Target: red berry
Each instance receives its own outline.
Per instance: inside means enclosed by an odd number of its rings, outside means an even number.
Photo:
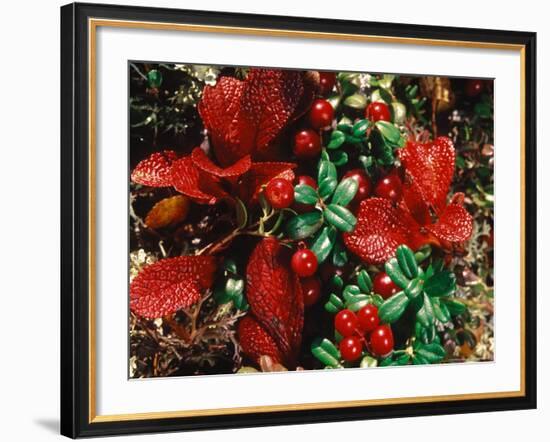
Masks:
[[[343,177],[343,179],[348,178],[355,178],[358,183],[358,189],[352,201],[352,204],[355,204],[369,197],[371,190],[372,185],[370,179],[366,173],[366,172],[360,169],[352,169],[346,173]]]
[[[357,313],[357,317],[360,327],[363,331],[367,333],[373,331],[379,324],[378,309],[374,304],[369,304],[361,308]]]
[[[314,252],[309,249],[305,248],[296,251],[293,255],[291,259],[291,268],[298,276],[303,277],[308,277],[312,275],[316,272],[318,264],[317,257]]]
[[[336,74],[332,72],[319,72],[319,87],[321,95],[326,95],[331,92],[336,82]]]
[[[295,134],[294,139],[293,152],[297,157],[302,159],[311,158],[315,157],[319,155],[321,151],[321,139],[318,133],[311,129],[306,129],[299,131]]]
[[[381,295],[384,299],[388,298],[399,291],[398,287],[391,279],[387,273],[383,272],[378,272],[375,276],[373,280],[373,291],[377,294]]]
[[[476,79],[472,79],[467,81],[465,89],[466,95],[473,98],[480,94],[482,92],[484,84],[482,80]]]
[[[309,186],[315,189],[319,188],[318,187],[316,180],[310,176],[306,175],[301,175],[297,177],[295,181],[297,185],[304,184]]]
[[[331,125],[334,117],[334,110],[331,104],[327,101],[323,99],[315,99],[311,107],[309,112],[308,117],[309,122],[314,129],[321,129]]]
[[[361,342],[359,338],[354,336],[343,338],[339,345],[340,354],[344,360],[349,362],[357,360],[362,354],[362,346]]]
[[[303,294],[304,305],[307,307],[311,306],[317,302],[320,296],[321,292],[321,285],[320,280],[316,277],[309,277],[301,279],[302,292]]]
[[[370,349],[375,355],[380,356],[385,356],[389,354],[393,350],[394,344],[394,340],[392,331],[389,325],[381,325],[371,332],[370,337]]]
[[[334,324],[337,332],[344,337],[348,337],[353,335],[356,331],[358,326],[358,319],[355,313],[348,309],[344,309],[337,313]]]
[[[274,209],[281,209],[286,208],[291,206],[294,201],[294,188],[291,182],[287,180],[280,178],[275,178],[270,181],[267,185],[265,189],[265,195],[268,201]]]
[[[368,105],[366,109],[366,118],[373,122],[382,121],[391,121],[391,116],[390,111],[388,107],[385,103],[381,102],[373,102]]]
[[[374,191],[375,195],[381,198],[389,199],[395,202],[399,201],[402,195],[402,185],[401,181],[397,175],[393,174],[389,174],[380,180],[377,184]]]

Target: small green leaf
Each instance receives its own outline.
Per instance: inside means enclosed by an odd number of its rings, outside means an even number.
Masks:
[[[318,200],[318,196],[317,191],[313,188],[306,184],[300,184],[294,187],[294,197],[297,202],[302,204],[311,205],[315,204]]]
[[[336,151],[331,151],[329,155],[331,160],[335,165],[339,167],[344,165],[348,163],[349,158],[348,154],[345,151],[341,150],[334,150]]]
[[[383,138],[391,143],[391,144],[396,145],[399,143],[401,136],[399,129],[390,122],[383,121],[379,121],[375,123],[375,125],[381,134]]]
[[[355,196],[359,186],[357,179],[353,177],[349,177],[342,180],[338,185],[335,190],[331,200],[331,204],[336,204],[342,206],[346,206],[352,201]]]
[[[343,245],[341,241],[337,237],[333,248],[332,257],[332,261],[335,266],[339,267],[343,267],[348,261],[348,256],[347,249]]]
[[[230,297],[234,297],[235,296],[242,293],[244,288],[244,283],[243,279],[228,278],[225,285],[225,291]]]
[[[440,321],[440,322],[445,323],[449,322],[451,320],[451,316],[449,310],[446,305],[441,303],[439,298],[433,297],[435,298],[431,298],[435,317]]]
[[[453,294],[456,289],[456,278],[453,272],[448,270],[444,270],[434,274],[431,278],[427,279],[424,285],[424,291],[430,296],[449,296]]]
[[[363,138],[365,135],[370,125],[370,121],[366,119],[361,119],[354,124],[352,130],[353,136],[357,138]]]
[[[434,343],[429,344],[424,344],[420,346],[416,349],[415,354],[416,355],[421,357],[430,363],[438,362],[445,358],[446,352],[444,348],[440,344]]]
[[[429,361],[419,354],[415,354],[413,357],[413,364],[416,365],[424,365],[429,364]]]
[[[327,226],[322,229],[320,234],[316,237],[312,244],[310,248],[315,254],[317,258],[319,264],[324,262],[326,260],[333,248],[335,243],[337,231],[331,226]]]
[[[368,273],[365,269],[363,269],[358,272],[357,277],[357,283],[359,287],[363,293],[370,293],[372,290],[372,281]]]
[[[311,348],[312,354],[321,362],[325,365],[330,367],[337,368],[341,367],[339,360],[341,355],[336,347],[332,342],[327,339],[323,339],[322,341],[313,341]]]
[[[416,318],[423,326],[427,328],[432,326],[434,322],[434,316],[433,307],[430,298],[425,292],[422,306],[417,313]]]
[[[333,286],[338,289],[342,289],[343,285],[343,281],[342,277],[336,274],[332,276],[331,281],[332,286]]]
[[[330,161],[326,160],[322,160],[319,164],[318,177],[318,183],[320,183],[324,180],[329,177],[335,180],[337,179],[337,171],[335,166]]]
[[[162,84],[163,78],[162,73],[156,69],[152,69],[147,73],[147,77],[148,83],[149,88],[158,88]]]
[[[355,94],[348,96],[344,101],[345,105],[355,109],[363,109],[366,107],[367,103],[367,99],[364,95],[359,93],[355,93]]]
[[[465,312],[467,310],[467,306],[457,298],[441,298],[442,303],[446,306],[452,316],[456,316],[461,314]]]
[[[286,226],[286,231],[291,239],[303,239],[311,236],[323,225],[323,214],[319,211],[314,211],[304,214],[298,215],[290,219]]]
[[[237,273],[237,267],[236,262],[232,259],[226,259],[223,264],[223,269],[227,272],[229,272],[235,274]]]
[[[403,273],[396,258],[392,258],[385,263],[385,272],[389,275],[391,280],[398,286],[403,289],[408,286],[409,280]]]
[[[419,278],[414,278],[416,279],[412,279],[404,290],[405,293],[410,300],[414,299],[422,293],[423,286],[424,282],[423,280]]]
[[[342,309],[344,308],[344,304],[343,302],[336,294],[332,293],[331,293],[328,301],[340,309]]]
[[[431,254],[432,249],[430,245],[426,245],[422,247],[414,254],[417,264],[421,263],[428,258]]]
[[[328,177],[319,183],[319,194],[322,199],[325,200],[332,195],[338,184],[336,179],[331,177]]]
[[[393,118],[392,119],[396,124],[401,125],[405,122],[407,112],[406,107],[403,103],[397,102],[392,102],[391,105],[392,114]]]
[[[406,277],[411,279],[418,277],[418,266],[413,252],[410,248],[405,245],[399,245],[396,250],[396,254],[398,262],[402,270]]]
[[[401,317],[409,303],[409,299],[404,292],[400,291],[386,300],[380,307],[378,312],[380,320],[385,323],[391,324],[396,321]]]
[[[339,130],[335,130],[331,133],[331,137],[329,143],[327,144],[327,148],[330,149],[337,149],[342,146],[346,139],[346,137],[344,133]]]
[[[351,232],[354,228],[356,224],[356,219],[354,215],[347,209],[339,205],[333,204],[329,204],[324,210],[324,216],[328,222],[339,230],[345,232]]]
[[[352,285],[348,285],[344,288],[343,292],[343,296],[346,302],[353,302],[357,299],[354,298],[361,293],[360,289],[358,286]]]

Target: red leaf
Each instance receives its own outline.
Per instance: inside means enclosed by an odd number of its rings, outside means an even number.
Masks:
[[[167,151],[153,153],[150,157],[139,162],[131,174],[131,180],[136,183],[153,187],[167,187],[172,185],[171,167],[173,162],[177,159],[177,155],[174,151],[166,150]]]
[[[299,104],[304,91],[303,73],[298,71],[284,70],[252,69],[246,78],[241,100],[241,111],[239,115],[239,131],[242,150],[249,152],[265,150],[291,119]]]
[[[435,236],[441,240],[452,242],[462,242],[468,240],[472,234],[473,222],[471,215],[461,206],[457,204],[449,204],[441,213],[438,220],[435,224],[425,227]]]
[[[357,224],[353,232],[343,234],[344,243],[350,250],[366,262],[376,264],[382,263],[394,255],[396,248],[401,244],[411,245],[411,230],[418,227],[413,224],[413,220],[402,209],[394,207],[389,199],[378,198],[370,198],[361,202],[357,217]]]
[[[238,329],[239,342],[243,351],[250,359],[259,364],[259,357],[266,355],[271,357],[274,363],[281,363],[282,359],[280,352],[275,341],[269,334],[250,314],[239,320]]]
[[[431,206],[436,212],[442,209],[446,203],[446,199],[453,176],[455,165],[455,152],[452,141],[446,137],[439,137],[433,142],[423,144],[412,141],[408,142],[405,148],[399,151],[399,157],[408,174],[417,187],[425,203]]]
[[[161,260],[142,269],[132,282],[130,286],[130,308],[136,315],[148,318],[158,318],[190,306],[200,298],[201,292],[211,286],[216,268],[216,258],[212,256],[181,256]]]
[[[287,366],[294,367],[301,342],[304,308],[302,291],[299,279],[290,269],[290,254],[288,249],[280,244],[277,239],[270,237],[260,241],[252,253],[247,266],[247,298],[252,312],[258,321],[274,339],[280,351]]]
[[[259,69],[251,69],[247,77],[244,81],[229,77],[222,77],[214,87],[209,86],[205,87],[202,100],[199,104],[199,112],[210,135],[215,155],[221,165],[226,166],[234,163],[245,155],[250,155],[255,159],[258,152],[263,159],[271,144],[286,126],[308,109],[314,97],[318,76],[298,71]]]
[[[215,179],[204,173],[201,173],[199,169],[195,167],[191,155],[180,159],[173,163],[172,172],[172,183],[176,190],[200,203],[215,204],[219,198],[226,196],[226,193]]]
[[[429,208],[423,198],[422,193],[417,183],[414,181],[406,171],[405,176],[405,180],[403,184],[403,199],[405,203],[405,208],[420,225],[430,224],[432,220]]]
[[[222,168],[212,162],[212,161],[201,148],[195,148],[191,154],[193,162],[196,167],[209,174],[218,177],[236,177],[244,174],[251,168],[251,162],[250,155],[246,155],[231,166],[226,168]]]
[[[240,187],[241,193],[241,199],[244,201],[250,201],[256,199],[262,185],[267,184],[272,178],[282,178],[292,182],[296,178],[292,169],[296,168],[296,164],[292,163],[276,162],[260,162],[258,163],[253,163],[250,169],[244,179]]]
[[[252,150],[246,150],[241,147],[238,129],[238,116],[240,109],[240,103],[241,97],[244,87],[244,82],[232,77],[223,77],[218,80],[215,86],[205,86],[202,99],[199,104],[198,109],[203,122],[209,133],[214,149],[215,154],[220,164],[225,165],[233,163],[245,155],[250,154]]]

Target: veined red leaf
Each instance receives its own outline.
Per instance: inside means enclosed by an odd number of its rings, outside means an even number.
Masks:
[[[399,209],[393,206],[390,200],[379,198],[369,198],[361,202],[357,216],[357,223],[353,232],[343,234],[344,242],[348,249],[367,262],[377,264],[382,263],[394,255],[396,248],[401,244],[411,245],[410,240],[411,227],[415,227],[406,222],[409,218]]]
[[[270,356],[275,363],[281,363],[282,359],[280,352],[275,341],[267,331],[249,314],[240,320],[238,326],[238,332],[239,342],[244,353],[252,360],[258,364],[261,356]]]
[[[131,175],[131,180],[136,183],[153,187],[168,187],[172,185],[171,167],[173,163],[177,158],[177,154],[171,150],[165,150],[165,151],[153,153],[151,156],[138,163]]]
[[[136,315],[148,318],[157,318],[173,313],[179,309],[188,307],[195,303],[200,297],[202,292],[212,285],[217,262],[214,256],[182,256],[173,258],[166,258],[143,268],[133,280],[130,286],[130,308]]]
[[[290,270],[290,254],[288,249],[280,244],[277,239],[270,237],[259,242],[250,257],[247,267],[247,298],[252,312],[257,320],[274,339],[283,357],[286,366],[292,367],[295,363],[301,342],[304,310],[303,297],[300,281],[296,274]]]
[[[455,164],[455,150],[452,141],[446,137],[438,137],[435,141],[423,144],[412,141],[408,142],[405,148],[399,150],[399,156],[404,167],[420,193],[425,203],[429,205],[437,212],[445,206],[447,196],[454,172]]]
[[[242,158],[229,167],[225,168],[220,167],[214,163],[212,161],[201,148],[195,148],[192,152],[191,156],[195,166],[204,172],[217,177],[223,177],[227,178],[232,177],[237,177],[244,174],[250,169],[251,165],[250,155],[247,155]]]
[[[173,185],[176,190],[200,203],[215,204],[219,198],[226,196],[226,192],[222,188],[216,180],[207,174],[201,173],[199,169],[195,167],[191,155],[180,159],[174,162],[172,169],[172,181]]]
[[[468,240],[472,234],[473,222],[471,215],[461,206],[457,204],[449,204],[441,213],[437,222],[426,227],[431,233],[439,239],[451,242],[460,242]]]

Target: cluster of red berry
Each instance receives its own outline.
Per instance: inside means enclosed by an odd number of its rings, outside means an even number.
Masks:
[[[368,304],[355,313],[348,309],[341,310],[335,317],[334,325],[336,330],[342,337],[339,346],[340,353],[343,359],[350,362],[357,360],[362,354],[363,344],[368,352],[378,357],[383,357],[388,355],[392,352],[394,345],[393,333],[390,326],[385,324],[381,325],[378,315],[378,310],[376,306],[372,304]]]

